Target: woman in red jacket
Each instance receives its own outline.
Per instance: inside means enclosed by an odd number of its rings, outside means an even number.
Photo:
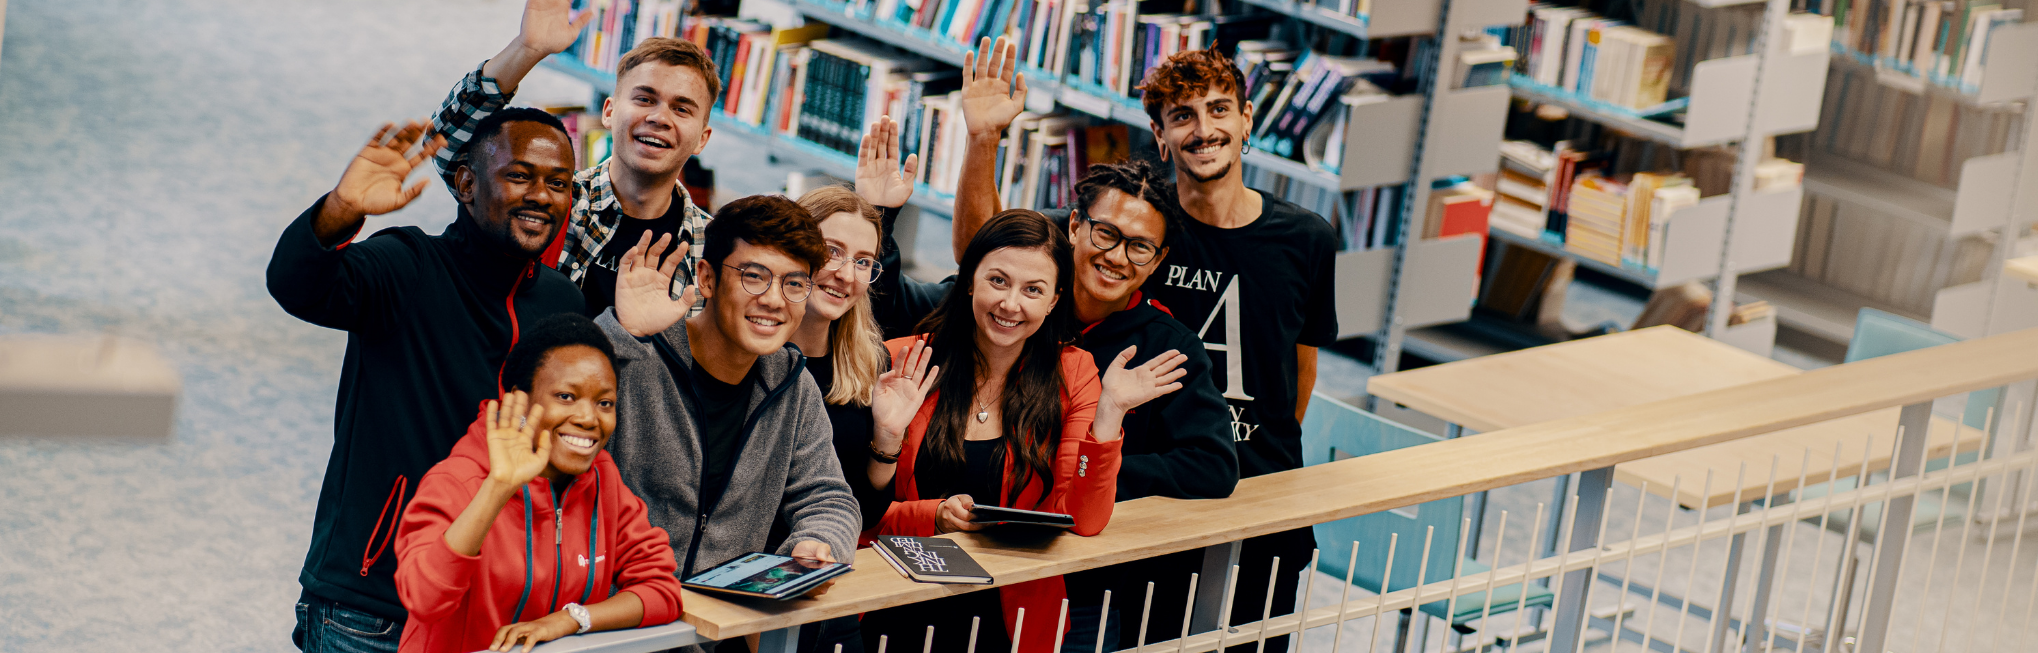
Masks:
[[[1076,535],[1095,535],[1108,524],[1114,500],[1122,420],[1127,410],[1179,388],[1181,354],[1170,351],[1137,368],[1125,368],[1134,350],[1122,352],[1101,379],[1090,355],[1070,345],[1080,334],[1069,306],[1058,303],[1072,284],[1071,246],[1065,234],[1040,213],[1010,209],[988,220],[963,251],[957,279],[940,305],[918,327],[922,335],[890,341],[897,371],[920,369],[929,350],[936,365],[933,383],[889,372],[881,381],[872,414],[882,442],[904,433],[891,488],[894,500],[879,526],[880,534],[926,536],[984,528],[972,521],[977,503],[1073,515]],[[1011,649],[1009,636],[1020,636],[1021,650],[1037,653],[1053,650],[1064,585],[1056,577],[869,614],[863,626],[869,650],[879,634],[896,639],[893,648],[920,648],[928,625],[936,626],[934,651],[965,651],[972,617],[981,618],[975,650],[1002,653]],[[886,401],[888,393],[926,393],[934,393],[917,402]],[[1017,629],[1019,608],[1026,610],[1022,633]]]
[[[410,616],[401,638],[400,651],[466,653],[481,650],[507,651],[583,632],[668,624],[680,615],[680,587],[667,534],[648,522],[645,506],[623,483],[610,455],[602,450],[614,428],[616,393],[612,346],[602,332],[583,316],[561,313],[529,327],[504,364],[502,374],[507,390],[500,401],[485,401],[479,417],[448,457],[424,476],[398,531],[396,589]]]

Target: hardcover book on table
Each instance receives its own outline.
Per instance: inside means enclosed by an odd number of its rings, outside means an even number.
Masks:
[[[876,550],[883,558],[908,579],[923,583],[990,584],[994,579],[969,554],[953,541],[939,538],[904,536],[879,536],[876,541]]]

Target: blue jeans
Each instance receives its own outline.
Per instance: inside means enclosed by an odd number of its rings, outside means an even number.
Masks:
[[[376,616],[339,603],[306,594],[295,606],[297,624],[291,635],[292,642],[304,653],[395,653],[398,648],[405,620],[394,620]]]
[[[1101,605],[1090,605],[1081,607],[1070,607],[1068,631],[1064,638],[1060,653],[1094,653],[1097,649],[1097,643]],[[1119,650],[1121,641],[1120,636],[1120,617],[1122,613],[1114,606],[1105,625],[1104,646],[1102,650],[1108,653]]]

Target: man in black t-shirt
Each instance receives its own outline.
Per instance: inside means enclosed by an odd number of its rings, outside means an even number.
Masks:
[[[1235,64],[1213,49],[1179,52],[1151,70],[1140,88],[1162,160],[1173,165],[1180,208],[1191,218],[1164,264],[1143,286],[1143,291],[1165,305],[1202,340],[1218,372],[1213,376],[1231,410],[1231,430],[1243,478],[1300,468],[1300,422],[1315,384],[1317,348],[1335,342],[1334,277],[1335,235],[1328,221],[1298,206],[1243,185],[1243,144],[1252,124],[1252,106],[1242,98],[1243,78]],[[1305,528],[1247,540],[1242,547],[1232,624],[1259,620],[1271,558],[1281,558],[1274,615],[1290,614],[1300,568],[1307,564],[1315,544],[1311,529]],[[1267,651],[1285,651],[1286,639],[1268,641]]]
[[[675,190],[667,209],[662,216],[651,219],[638,219],[624,214],[614,235],[585,269],[580,283],[586,302],[586,313],[592,320],[614,304],[617,271],[621,257],[648,232],[653,241],[668,235],[675,236],[678,242],[694,242],[694,237],[687,229],[689,201]]]

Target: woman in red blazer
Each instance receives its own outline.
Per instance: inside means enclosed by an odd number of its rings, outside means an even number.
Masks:
[[[616,384],[611,343],[593,323],[575,313],[548,317],[529,328],[503,365],[503,400],[483,402],[480,416],[446,459],[423,476],[397,533],[397,590],[409,615],[399,646],[406,653],[528,650],[535,644],[582,632],[660,625],[676,620],[681,610],[677,565],[666,532],[649,524],[645,504],[625,486],[611,456],[603,449],[615,425]]]
[[[955,283],[939,307],[918,326],[921,335],[890,341],[895,371],[885,374],[872,404],[877,435],[875,455],[899,457],[890,486],[894,499],[878,529],[878,534],[925,536],[984,528],[972,520],[976,504],[1071,514],[1076,535],[1097,535],[1109,521],[1114,500],[1123,417],[1128,409],[1179,388],[1181,355],[1170,351],[1135,369],[1125,367],[1134,350],[1122,352],[1101,379],[1090,355],[1071,346],[1080,333],[1069,306],[1059,303],[1072,284],[1071,248],[1064,232],[1036,211],[1008,210],[987,221],[965,249]],[[867,651],[881,634],[898,640],[889,649],[920,649],[928,625],[936,626],[934,651],[965,651],[973,617],[982,619],[976,634],[977,651],[1005,653],[1015,635],[1027,653],[1049,653],[1056,643],[1063,584],[1056,577],[869,614],[864,624]],[[1018,609],[1026,609],[1022,633],[1018,626]]]

